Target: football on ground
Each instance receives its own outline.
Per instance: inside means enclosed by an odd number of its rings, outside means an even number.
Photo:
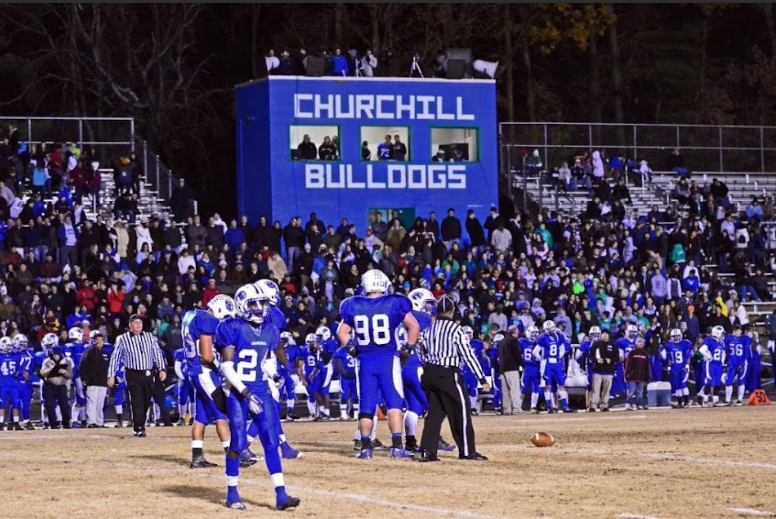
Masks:
[[[546,432],[537,432],[532,436],[531,441],[535,446],[540,447],[549,447],[554,445],[555,441],[554,437],[550,434]]]

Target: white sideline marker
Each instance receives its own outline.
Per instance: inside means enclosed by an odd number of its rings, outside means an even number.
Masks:
[[[758,516],[767,517],[776,517],[776,513],[759,510],[755,509],[747,508],[730,508],[730,512],[731,511],[738,514]]]
[[[642,515],[626,513],[622,513],[617,516],[618,519],[658,519],[658,518],[651,516]]]

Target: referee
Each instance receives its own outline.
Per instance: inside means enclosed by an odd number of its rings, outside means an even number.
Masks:
[[[140,316],[133,314],[128,322],[130,331],[121,335],[117,338],[115,350],[111,358],[108,373],[108,387],[113,388],[115,384],[115,375],[121,363],[124,365],[133,421],[133,433],[135,437],[146,437],[145,426],[146,416],[150,406],[153,393],[154,376],[152,370],[156,369],[160,380],[164,381],[166,377],[166,366],[164,356],[153,333],[143,332],[143,322]]]
[[[484,391],[489,391],[490,387],[470,345],[469,338],[460,325],[452,320],[456,305],[450,297],[443,296],[436,302],[437,320],[423,333],[421,357],[424,363],[424,370],[421,380],[422,388],[428,397],[429,407],[420,445],[421,453],[417,459],[422,462],[439,461],[437,455],[438,441],[443,420],[447,417],[450,424],[451,431],[459,450],[459,459],[474,460],[488,460],[476,451],[474,431],[471,419],[471,406],[464,380],[460,373],[460,367],[463,360],[477,377]]]

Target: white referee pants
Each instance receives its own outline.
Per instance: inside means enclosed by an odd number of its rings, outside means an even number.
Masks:
[[[107,387],[97,386],[87,386],[86,397],[87,403],[86,407],[87,417],[87,424],[101,426],[104,424],[104,420],[103,409],[107,393]]]

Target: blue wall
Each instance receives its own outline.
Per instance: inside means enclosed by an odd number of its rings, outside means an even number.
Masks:
[[[337,225],[343,216],[356,225],[362,236],[372,208],[415,208],[416,215],[426,217],[430,211],[436,211],[438,220],[444,219],[448,207],[453,207],[463,224],[468,209],[473,208],[482,222],[487,215],[490,205],[498,205],[497,130],[494,81],[421,79],[272,77],[236,87],[237,158],[239,211],[255,223],[262,214],[286,225],[292,216],[301,216],[303,224],[313,211],[328,224]],[[290,148],[296,149],[298,142],[290,142],[290,125],[338,126],[340,141],[340,160],[329,162],[291,160]],[[362,162],[361,157],[361,128],[365,126],[410,127],[408,145],[411,162],[378,161]],[[437,127],[478,128],[478,162],[432,163],[431,129]]]

